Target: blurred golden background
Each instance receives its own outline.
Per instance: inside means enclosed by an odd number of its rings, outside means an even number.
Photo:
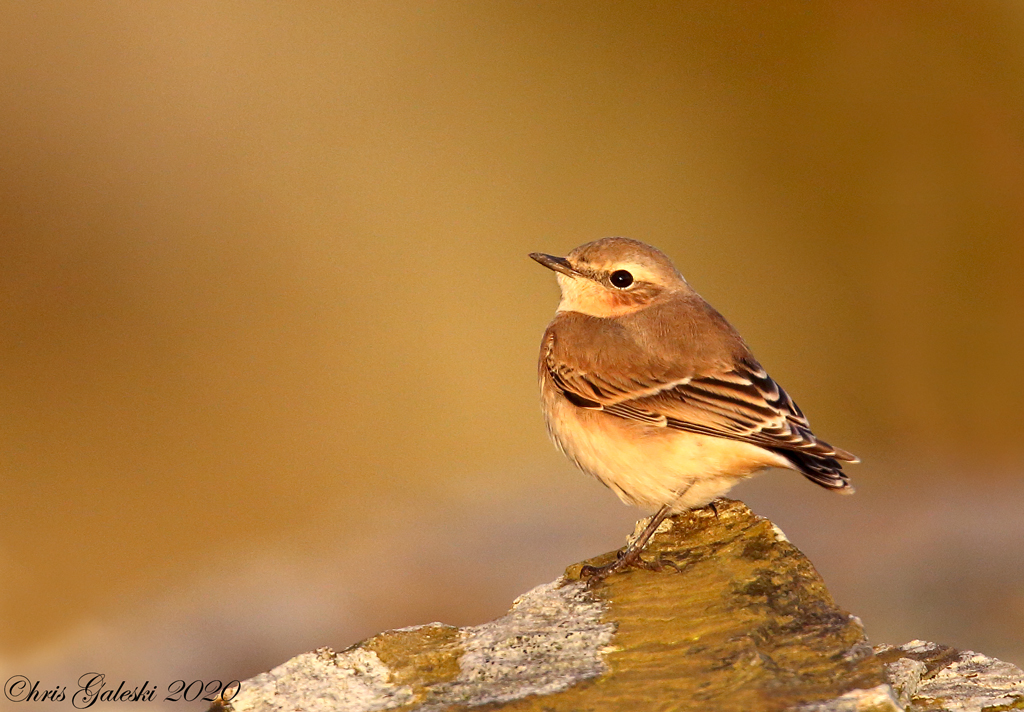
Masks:
[[[380,629],[427,622],[477,623],[502,613],[519,592],[556,576],[568,563],[620,545],[639,513],[570,468],[545,439],[534,382],[536,349],[558,295],[552,275],[525,257],[530,250],[560,253],[607,234],[633,236],[666,250],[694,287],[732,321],[824,438],[859,454],[856,498],[836,498],[790,473],[768,473],[735,493],[776,521],[819,567],[840,604],[862,617],[875,643],[927,638],[1024,663],[1024,370],[1024,6],[1013,2],[766,4],[691,3],[221,2],[5,3],[0,18],[0,578],[2,669],[66,686],[95,668],[118,680],[243,679],[320,644],[343,647]]]

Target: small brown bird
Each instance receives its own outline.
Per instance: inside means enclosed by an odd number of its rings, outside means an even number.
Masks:
[[[544,332],[538,370],[547,430],[558,448],[583,471],[597,478],[627,503],[658,512],[643,532],[610,566],[589,573],[598,579],[628,565],[645,565],[638,556],[664,517],[707,505],[743,479],[771,466],[796,470],[823,487],[846,493],[854,492],[839,461],[858,462],[856,456],[816,438],[800,408],[763,369],[733,326],[691,288],[663,252],[633,239],[609,237],[579,246],[564,258],[534,252],[529,256],[555,272],[562,296],[555,317]]]

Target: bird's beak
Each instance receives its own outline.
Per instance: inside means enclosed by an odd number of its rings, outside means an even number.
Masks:
[[[541,253],[530,253],[529,256],[542,265],[552,270],[566,275],[572,277],[578,277],[582,276],[579,272],[575,270],[569,262],[564,258]]]

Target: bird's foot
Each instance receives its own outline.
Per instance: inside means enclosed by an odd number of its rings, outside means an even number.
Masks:
[[[665,567],[665,562],[651,563],[642,559],[640,555],[661,524],[670,514],[670,505],[664,505],[650,520],[639,534],[630,543],[625,549],[618,551],[616,561],[601,567],[583,566],[579,576],[590,584],[598,582],[615,572],[628,568],[639,568],[652,571],[662,571]],[[669,566],[679,571],[679,567],[669,561]]]
[[[674,562],[664,559],[660,559],[656,562],[650,562],[640,557],[641,549],[628,550],[624,549],[617,551],[616,560],[608,564],[599,567],[588,565],[583,566],[580,571],[580,578],[591,584],[597,583],[614,573],[631,568],[655,572],[662,572],[667,568],[671,568],[678,572],[679,568]]]

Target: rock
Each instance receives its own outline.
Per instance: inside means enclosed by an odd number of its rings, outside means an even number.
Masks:
[[[874,651],[886,665],[887,672],[900,701],[909,711],[978,712],[1024,709],[1024,673],[1012,664],[969,651],[959,651],[942,645],[916,640],[899,647],[880,646]]]
[[[770,521],[752,514],[742,503],[719,499],[716,511],[708,508],[667,519],[644,553],[660,570],[630,569],[590,586],[578,579],[581,567],[611,562],[614,552],[569,567],[562,579],[536,588],[517,599],[508,614],[486,624],[459,629],[437,623],[382,633],[338,653],[325,648],[301,656],[243,683],[236,697],[214,707],[235,712],[287,710],[435,710],[488,705],[488,709],[517,710],[771,710],[896,712],[909,702],[913,709],[941,710],[945,699],[965,700],[954,710],[970,710],[997,700],[1002,709],[1024,708],[1020,671],[1005,663],[920,642],[876,652],[868,645],[860,620],[836,607],[815,569]]]

